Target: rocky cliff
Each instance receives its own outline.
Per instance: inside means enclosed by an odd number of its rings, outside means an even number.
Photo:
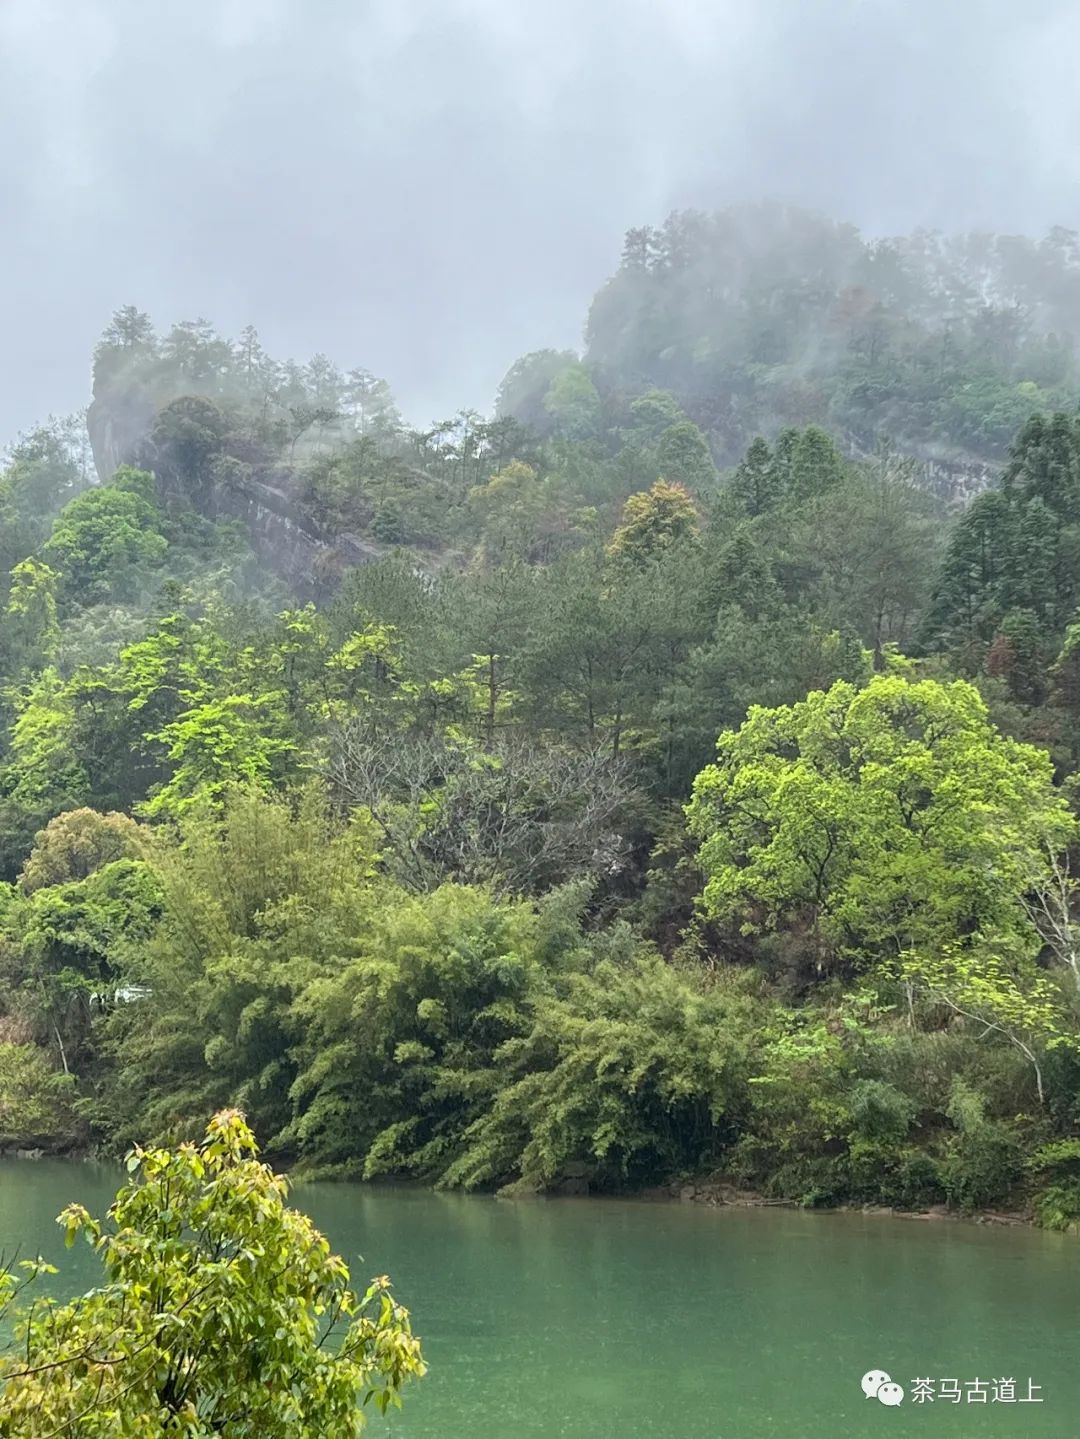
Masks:
[[[335,587],[344,571],[372,561],[385,553],[385,548],[349,533],[329,535],[318,530],[284,489],[238,467],[231,467],[223,481],[200,487],[199,493],[187,495],[198,508],[212,518],[227,517],[240,521],[248,533],[253,549],[266,565],[298,595],[305,598],[324,595]],[[141,390],[133,387],[120,392],[96,393],[86,417],[96,471],[102,481],[108,480],[121,464],[135,464],[155,470],[166,495],[170,487],[155,466],[149,440],[158,408]]]
[[[276,574],[296,592],[305,596],[325,593],[335,587],[344,571],[371,562],[386,552],[382,547],[346,532],[330,538],[316,533],[288,495],[280,489],[252,478],[233,479],[214,491],[214,515],[234,517],[245,526],[254,550]]]

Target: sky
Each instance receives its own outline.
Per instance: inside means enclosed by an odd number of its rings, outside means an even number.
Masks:
[[[806,205],[880,234],[926,227],[1040,233],[1053,223],[1080,229],[1080,89],[1075,82],[1080,10],[1071,0],[891,0],[0,0],[0,439],[89,401],[91,349],[113,310],[129,302],[149,311],[160,328],[201,315],[232,336],[250,322],[278,359],[324,352],[345,369],[360,365],[388,378],[408,418],[421,423],[467,406],[488,410],[503,372],[526,350],[580,346],[589,299],[616,264],[625,228],[660,221],[672,207],[716,208],[765,198]]]

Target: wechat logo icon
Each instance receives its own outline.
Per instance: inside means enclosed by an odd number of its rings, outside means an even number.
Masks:
[[[888,1373],[879,1369],[873,1369],[864,1374],[860,1385],[866,1398],[876,1398],[883,1404],[889,1407],[895,1407],[903,1401],[905,1392],[901,1385],[892,1381]]]

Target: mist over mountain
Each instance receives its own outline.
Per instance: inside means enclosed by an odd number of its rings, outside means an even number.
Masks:
[[[199,1433],[233,1439],[358,1434],[368,1377],[334,1378],[327,1341],[354,1305],[318,1280],[306,1229],[298,1262],[256,1225],[251,1163],[201,1197],[218,1157],[260,1149],[304,1178],[385,1179],[509,1195],[674,1193],[715,1202],[968,1214],[1080,1232],[1080,172],[1073,148],[1078,22],[1064,4],[758,3],[443,0],[8,1],[0,12],[5,367],[0,392],[0,1191],[8,1153],[102,1156],[219,1133],[204,1149],[133,1155],[163,1201],[156,1218],[136,1177],[109,1213],[120,1230],[106,1288],[11,1323],[18,1269],[0,1268],[0,1414],[3,1439]],[[539,1256],[512,1286],[481,1263],[481,1302],[449,1292],[469,1320],[467,1420],[420,1432],[615,1434],[707,1433],[682,1400],[707,1398],[738,1433],[811,1431],[762,1408],[742,1428],[728,1401],[750,1350],[738,1288],[681,1286],[657,1256],[589,1242],[584,1342],[571,1347],[528,1275],[549,1270],[553,1231],[526,1205],[510,1221]],[[946,1320],[1022,1337],[1007,1372],[1071,1375],[1070,1327],[1034,1280],[1018,1291],[1012,1243],[998,1301],[980,1281]],[[680,1352],[657,1393],[611,1376],[613,1272],[640,1304],[638,1374],[658,1369],[654,1332],[711,1314],[717,1363]],[[502,1289],[522,1331],[506,1355],[541,1395],[535,1425],[506,1419],[474,1321]],[[382,1279],[359,1302],[383,1316],[337,1353],[400,1358]],[[768,1375],[812,1404],[820,1435],[849,1434],[856,1368],[833,1419],[812,1379]],[[905,1262],[865,1286],[882,1312],[922,1324]],[[806,1313],[852,1329],[850,1266]],[[301,1361],[287,1360],[265,1294],[290,1305]],[[812,1285],[818,1275],[802,1225],[777,1231]],[[208,1253],[206,1285],[187,1263],[181,1230]],[[441,1268],[432,1230],[408,1252]],[[20,1216],[7,1253],[36,1251]],[[917,1352],[888,1338],[865,1363]],[[553,1420],[551,1374],[575,1417]],[[617,1422],[611,1396],[626,1392],[635,1423]]]
[[[1080,224],[1080,163],[1072,143],[1078,102],[1070,71],[1080,35],[1080,15],[1059,0],[1016,9],[993,0],[953,8],[918,3],[770,0],[755,6],[688,0],[661,6],[630,0],[538,7],[478,0],[395,0],[136,5],[133,0],[11,0],[0,13],[0,120],[9,139],[0,158],[7,356],[0,393],[0,435],[89,399],[88,355],[109,314],[133,301],[166,326],[174,316],[206,314],[227,334],[254,322],[272,351],[300,355],[324,351],[343,368],[359,364],[388,377],[408,418],[420,422],[467,404],[488,409],[504,371],[522,351],[580,346],[588,300],[614,268],[622,234],[631,224],[659,224],[670,208],[716,208],[766,198],[813,207],[879,236],[924,227],[1038,234]]]

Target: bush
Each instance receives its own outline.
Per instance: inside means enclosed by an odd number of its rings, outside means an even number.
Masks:
[[[239,1114],[225,1111],[212,1119],[200,1146],[132,1152],[126,1166],[134,1179],[120,1191],[104,1223],[72,1204],[60,1217],[69,1247],[80,1234],[89,1241],[104,1269],[104,1282],[70,1304],[38,1300],[16,1326],[17,1348],[0,1361],[0,1437],[31,1439],[76,1432],[85,1439],[145,1439],[161,1435],[219,1435],[226,1439],[315,1439],[358,1436],[366,1424],[363,1406],[371,1399],[381,1411],[398,1402],[401,1384],[425,1373],[418,1342],[411,1334],[407,1312],[390,1298],[387,1278],[376,1279],[361,1297],[350,1291],[348,1269],[306,1217],[285,1207],[286,1182],[257,1161],[254,1140]],[[0,1273],[0,1313],[19,1288],[10,1272]],[[30,1272],[57,1272],[38,1263]]]
[[[59,1148],[73,1144],[80,1133],[72,1108],[75,1095],[75,1083],[72,1077],[53,1070],[44,1052],[34,1045],[0,1041],[0,1149],[13,1146]]]
[[[946,1193],[938,1161],[925,1152],[910,1148],[899,1155],[889,1189],[889,1201],[901,1207],[916,1209],[945,1201]]]
[[[958,1076],[953,1085],[947,1114],[959,1131],[950,1138],[941,1170],[942,1182],[949,1201],[965,1209],[985,1207],[1007,1201],[1023,1170],[1023,1149],[1014,1131],[1004,1122],[987,1118],[985,1097]]]
[[[19,876],[19,886],[26,895],[44,887],[82,880],[112,861],[137,857],[139,850],[139,826],[126,815],[114,812],[103,814],[85,807],[57,815],[35,835],[34,847]]]
[[[852,1060],[840,1038],[823,1021],[787,1029],[772,1037],[761,1053],[758,1070],[749,1083],[751,1106],[746,1132],[732,1152],[729,1167],[735,1179],[764,1187],[767,1193],[813,1206],[839,1202],[848,1195],[847,1138],[852,1124],[848,1090]]]
[[[854,1134],[861,1139],[883,1143],[899,1141],[906,1135],[918,1109],[913,1100],[890,1084],[874,1079],[865,1079],[857,1082],[853,1088],[850,1103]]]
[[[631,935],[617,931],[607,953],[588,972],[573,974],[536,998],[530,1032],[501,1046],[496,1062],[499,1081],[492,1107],[468,1130],[466,1154],[447,1171],[446,1182],[467,1187],[510,1180],[526,1191],[558,1188],[568,1180],[604,1190],[643,1185],[714,1165],[744,1125],[749,1106],[750,1045],[755,1026],[754,1002],[737,979],[712,980],[675,969],[649,950],[636,950]]]
[[[1055,1230],[1069,1230],[1080,1227],[1080,1139],[1066,1139],[1042,1146],[1028,1161],[1028,1169],[1043,1180],[1043,1187],[1036,1191],[1034,1201],[1036,1220],[1042,1227]]]

